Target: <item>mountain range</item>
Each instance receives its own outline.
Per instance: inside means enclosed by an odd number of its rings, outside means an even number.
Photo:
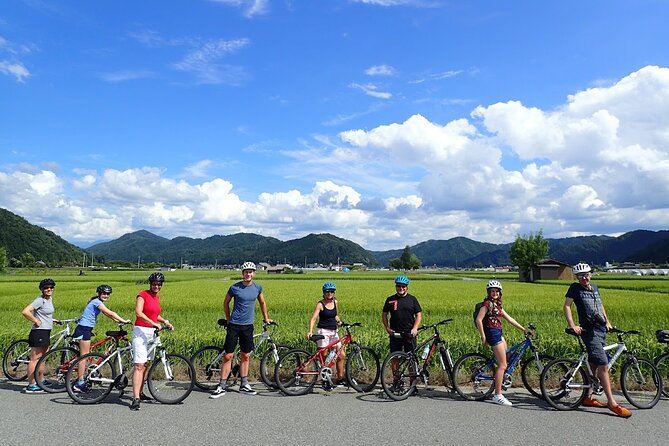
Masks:
[[[42,260],[51,266],[79,264],[85,252],[94,257],[97,264],[103,261],[148,262],[166,264],[225,264],[236,265],[248,260],[273,264],[286,263],[296,265],[315,264],[362,263],[369,266],[387,266],[390,260],[401,255],[404,247],[385,251],[370,251],[351,241],[329,234],[310,234],[302,238],[285,241],[256,234],[244,233],[197,238],[179,237],[168,239],[143,230],[126,234],[114,240],[95,244],[84,250],[69,243],[52,232],[31,224],[20,216],[0,208],[0,246],[7,248],[7,258],[18,258],[28,252],[37,260]],[[598,235],[555,239],[549,239],[549,257],[568,263],[586,262],[602,265],[607,261],[664,264],[669,263],[669,231],[636,230],[616,237]],[[410,246],[411,252],[419,258],[424,266],[463,267],[510,264],[509,251],[512,243],[498,244],[479,242],[463,237],[456,237],[446,240],[429,240]]]

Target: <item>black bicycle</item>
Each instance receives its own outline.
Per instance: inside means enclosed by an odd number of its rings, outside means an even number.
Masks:
[[[421,326],[418,331],[433,329],[433,334],[426,340],[417,345],[415,349],[408,352],[398,351],[392,352],[385,358],[381,370],[381,384],[386,395],[390,398],[397,401],[404,400],[417,391],[417,383],[419,379],[427,386],[430,374],[428,368],[434,355],[438,350],[439,365],[446,374],[451,387],[453,386],[453,362],[446,340],[441,337],[438,327],[449,323],[453,319],[446,319],[435,324]],[[411,333],[394,333],[394,337],[411,338]]]

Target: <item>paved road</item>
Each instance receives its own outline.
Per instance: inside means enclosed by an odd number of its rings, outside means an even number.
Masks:
[[[128,410],[129,400],[115,392],[102,404],[87,406],[75,405],[66,394],[48,395],[25,395],[20,392],[25,384],[0,382],[0,445],[55,445],[78,444],[105,445],[184,444],[198,445],[219,444],[262,445],[419,445],[447,444],[470,445],[495,443],[499,431],[506,437],[499,442],[506,445],[566,445],[578,443],[586,445],[667,445],[669,436],[669,400],[663,398],[653,410],[633,410],[633,416],[626,420],[614,416],[606,409],[586,409],[570,412],[555,412],[523,390],[517,388],[506,393],[515,406],[507,409],[488,402],[466,402],[441,387],[429,390],[400,403],[382,398],[382,393],[358,394],[351,390],[340,389],[327,393],[320,389],[305,397],[288,397],[262,389],[257,396],[245,396],[232,391],[220,399],[210,400],[205,393],[194,391],[183,404],[175,406],[144,403],[138,413]]]

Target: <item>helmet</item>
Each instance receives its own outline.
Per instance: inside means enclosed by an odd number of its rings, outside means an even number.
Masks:
[[[156,273],[153,273],[149,276],[148,281],[149,283],[156,282],[163,283],[165,280],[165,278],[163,274],[159,272],[154,272]]]
[[[39,284],[39,289],[41,290],[46,287],[48,286],[55,287],[56,284],[54,280],[50,278],[46,278],[46,279],[41,280]]]
[[[96,291],[98,295],[103,293],[107,294],[111,294],[112,292],[112,287],[108,285],[104,284],[102,284],[97,287]]]
[[[576,275],[591,272],[591,266],[586,263],[578,263],[572,267],[572,271],[574,275]]]
[[[335,291],[336,289],[336,284],[332,282],[325,282],[322,287],[323,292],[330,290],[331,291]]]
[[[496,288],[500,290],[501,293],[502,289],[502,284],[497,280],[491,280],[487,283],[486,288],[486,290],[488,290],[492,288]]]
[[[408,285],[410,281],[408,277],[404,275],[400,275],[395,278],[395,284],[399,284]]]
[[[242,271],[247,270],[256,270],[256,266],[255,263],[251,262],[244,262],[241,267],[241,269]]]

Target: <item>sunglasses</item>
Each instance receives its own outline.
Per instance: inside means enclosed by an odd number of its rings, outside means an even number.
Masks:
[[[323,292],[328,293],[334,293],[337,291],[333,290],[326,290]]]
[[[406,288],[409,286],[401,284],[396,284],[396,287],[399,288]]]
[[[43,290],[54,289],[54,287],[52,286],[46,286],[41,289]]]
[[[162,287],[163,285],[162,283],[158,282],[153,282],[152,281],[151,286],[158,286]]]

